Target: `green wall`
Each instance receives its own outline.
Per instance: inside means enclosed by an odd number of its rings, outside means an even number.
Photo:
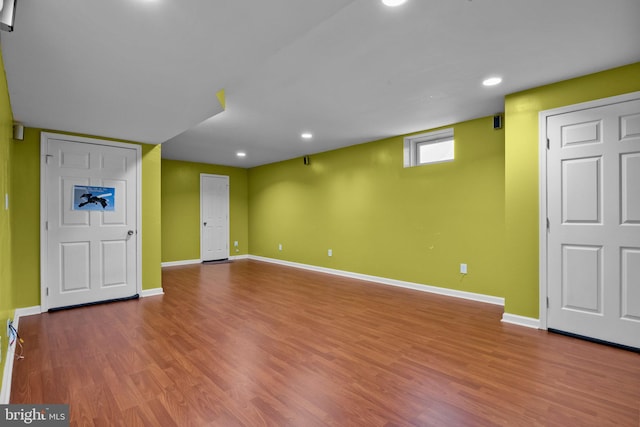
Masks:
[[[12,218],[11,230],[13,235],[21,236],[21,239],[12,239],[11,248],[14,255],[12,263],[14,290],[14,307],[19,308],[40,305],[40,236],[39,227],[40,205],[40,129],[25,128],[24,141],[14,143],[13,148],[11,176],[12,194],[31,195],[13,198],[13,210],[21,213]],[[160,249],[161,245],[160,187],[161,163],[161,147],[141,143],[142,150],[142,289],[149,289],[161,287]]]
[[[229,176],[230,218],[230,256],[248,254],[248,210],[247,185],[248,173],[246,169],[206,164],[162,159],[162,262],[200,259],[200,173]],[[238,252],[234,250],[232,242],[239,241]]]
[[[498,268],[505,268],[507,286],[505,312],[536,318],[539,318],[539,237],[538,233],[539,215],[539,206],[538,113],[541,111],[640,90],[640,63],[630,65],[513,94],[507,96],[505,102],[505,127],[506,133],[505,166],[505,205],[506,253],[505,262],[495,266]]]
[[[504,293],[501,264],[504,257],[504,131],[493,129],[491,116],[454,125],[456,161],[403,169],[403,135],[311,156],[311,164],[307,166],[297,159],[249,169],[249,220],[250,254],[412,282],[502,297]],[[464,276],[459,273],[459,263],[468,263],[469,274]],[[327,250],[332,248],[333,256],[328,258]]]
[[[7,318],[13,318],[14,311],[11,263],[12,258],[11,245],[10,213],[13,209],[13,196],[10,201],[10,210],[5,210],[4,198],[6,193],[10,195],[10,178],[12,139],[12,132],[13,118],[9,98],[2,55],[0,51],[0,338],[2,342],[0,349],[1,360],[0,365],[0,389],[7,353],[7,341],[6,327],[2,327]]]

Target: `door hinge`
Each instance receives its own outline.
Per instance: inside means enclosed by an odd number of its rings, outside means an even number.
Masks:
[[[546,226],[548,233],[550,230],[550,221],[548,217],[546,220]]]
[[[48,164],[49,158],[52,158],[53,156],[54,155],[47,154],[43,155],[45,156],[45,163]]]
[[[48,231],[48,221],[45,221],[45,230]]]
[[[49,289],[47,286],[46,291],[46,296],[49,296]]]
[[[550,149],[550,140],[547,136],[547,149]]]
[[[547,296],[546,301],[546,307],[549,308],[550,306],[549,296],[548,298]]]

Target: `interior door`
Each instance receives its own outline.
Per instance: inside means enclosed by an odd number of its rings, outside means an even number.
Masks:
[[[46,283],[43,306],[50,309],[135,296],[138,290],[137,275],[137,149],[73,141],[49,137],[42,143],[46,161],[43,184],[46,189],[43,196],[45,205],[46,260],[43,273]]]
[[[547,155],[547,212],[548,216],[547,253],[548,278],[547,285],[548,302],[547,323],[549,328],[636,348],[640,348],[640,99],[555,115],[547,118],[547,136],[549,141]]]
[[[228,244],[229,240],[229,177],[215,175],[201,174],[201,257],[202,261],[222,260],[228,258],[229,254]]]

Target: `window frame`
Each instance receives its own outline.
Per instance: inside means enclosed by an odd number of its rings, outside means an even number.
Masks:
[[[454,128],[448,128],[446,129],[409,136],[404,138],[404,168],[410,167],[421,166],[450,162],[455,160],[455,147]],[[435,144],[452,140],[454,150],[452,159],[436,160],[434,161],[420,162],[419,147],[426,144]]]

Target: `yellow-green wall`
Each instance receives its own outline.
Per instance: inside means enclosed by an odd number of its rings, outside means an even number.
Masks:
[[[171,160],[162,160],[162,262],[193,260],[200,258],[200,173],[229,176],[230,220],[230,256],[244,255],[248,253],[248,201],[247,196],[248,186],[247,182],[248,174],[246,169],[206,164]],[[237,240],[239,244],[237,253],[231,243]]]
[[[504,131],[492,129],[492,116],[453,125],[455,136],[455,161],[403,169],[403,140],[401,136],[314,155],[309,166],[297,159],[249,169],[249,220],[250,254],[406,281],[495,296],[504,296],[501,266],[504,254]],[[469,275],[460,275],[460,263],[468,263]],[[332,248],[333,256],[328,258],[327,250]]]
[[[13,120],[2,57],[0,51],[0,338],[2,342],[0,349],[0,355],[3,359],[0,363],[0,389],[7,353],[7,337],[5,323],[7,318],[13,318],[14,311],[11,262],[12,258],[11,249],[11,241],[10,214],[13,209],[13,197],[10,201],[10,210],[6,210],[4,202],[5,195],[10,193],[10,177]]]
[[[24,141],[13,143],[11,193],[20,197],[14,196],[12,202],[13,212],[20,212],[12,218],[11,230],[13,235],[21,236],[21,239],[12,239],[11,248],[14,255],[12,263],[14,290],[14,307],[18,308],[36,306],[40,304],[40,236],[39,227],[40,205],[40,129],[25,128]],[[160,186],[161,164],[161,146],[142,144],[142,289],[149,289],[161,287],[160,249],[161,244]]]
[[[505,98],[505,129],[506,139],[505,162],[505,202],[506,252],[505,262],[494,267],[505,269],[506,289],[505,312],[529,317],[538,318],[539,272],[539,204],[538,115],[540,111],[640,90],[640,62],[630,65],[509,95]]]

